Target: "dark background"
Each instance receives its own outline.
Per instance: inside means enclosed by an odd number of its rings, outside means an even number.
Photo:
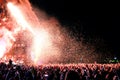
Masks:
[[[30,0],[30,1],[33,5],[38,7],[43,10],[49,15],[54,16],[59,20],[62,25],[67,25],[67,28],[73,32],[73,34],[78,34],[82,33],[82,34],[86,40],[86,41],[90,41],[87,39],[89,39],[93,40],[91,43],[95,44],[94,43],[94,40],[100,39],[101,40],[103,45],[105,44],[105,47],[109,49],[106,50],[110,50],[114,55],[119,56],[120,50],[120,41],[119,37],[120,31],[119,32],[120,20],[120,16],[116,16],[108,15],[107,10],[110,10],[107,7],[99,8],[92,4],[88,2],[89,3],[84,3],[84,4],[81,2],[73,0],[69,1],[63,0]],[[79,35],[76,37],[80,37]],[[102,47],[100,48],[105,48],[103,47],[101,46]],[[99,46],[99,43],[98,45],[96,46]],[[101,44],[100,42],[100,46]]]

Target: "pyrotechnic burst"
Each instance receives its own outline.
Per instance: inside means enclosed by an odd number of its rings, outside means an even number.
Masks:
[[[86,45],[82,43],[82,41],[77,42],[75,39],[70,37],[69,32],[65,29],[63,29],[59,23],[56,18],[52,17],[48,17],[45,13],[41,12],[37,12],[40,14],[36,16],[35,12],[31,10],[33,9],[28,1],[29,0],[7,0],[6,6],[7,10],[7,15],[3,17],[2,18],[0,22],[0,50],[1,54],[0,58],[2,58],[7,55],[9,54],[12,56],[17,55],[21,55],[20,57],[22,58],[22,54],[23,55],[27,57],[23,60],[26,62],[28,61],[37,65],[45,63],[68,62],[81,62],[79,61],[89,62],[90,59],[85,59],[86,57],[89,58],[89,57],[94,51],[94,49],[89,47]]]
[[[54,48],[53,41],[52,36],[53,36],[50,32],[50,27],[48,27],[49,23],[47,21],[40,25],[39,22],[39,21],[34,13],[31,9],[30,5],[24,6],[25,2],[24,1],[20,1],[20,3],[16,3],[16,1],[12,0],[14,1],[8,1],[7,6],[7,10],[9,14],[8,14],[10,19],[14,25],[10,26],[12,27],[12,30],[8,31],[12,33],[12,37],[15,38],[14,42],[10,42],[12,47],[12,49],[10,48],[12,51],[9,51],[15,54],[13,55],[17,55],[21,53],[24,53],[20,48],[17,47],[21,47],[25,49],[25,54],[27,54],[27,56],[29,59],[29,60],[31,59],[34,63],[38,63],[38,61],[42,62],[43,63],[47,62],[51,56],[53,56],[55,57],[59,50],[55,47]],[[1,57],[6,53],[6,51],[5,53],[7,47],[6,46],[6,45],[10,45],[5,42],[4,43],[6,44],[4,49],[3,49],[4,51]],[[9,25],[5,25],[6,28]],[[51,25],[49,26],[53,26],[55,25]],[[10,37],[10,36],[11,35],[7,36]],[[2,45],[4,44],[2,43],[1,43]],[[56,56],[59,57],[59,55]],[[46,60],[43,59],[47,58],[46,59]],[[18,4],[20,5],[15,5]],[[2,28],[1,30],[3,31]],[[7,23],[9,23],[8,21]],[[53,22],[52,24],[54,24]],[[5,37],[7,37],[6,35]],[[24,44],[24,48],[23,46]],[[29,9],[26,9],[27,8]],[[46,28],[47,27],[49,28]],[[51,29],[52,31],[52,28]]]

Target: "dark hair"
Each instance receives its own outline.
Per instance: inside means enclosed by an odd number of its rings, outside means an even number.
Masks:
[[[64,80],[80,80],[80,74],[79,76],[78,72],[71,70],[67,72],[69,73],[66,74],[66,79]]]

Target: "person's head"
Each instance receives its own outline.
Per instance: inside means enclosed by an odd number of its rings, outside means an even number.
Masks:
[[[119,80],[119,77],[115,75],[113,78],[113,80]]]
[[[71,70],[67,72],[66,75],[66,79],[64,80],[80,80],[80,74],[79,76],[78,72]]]

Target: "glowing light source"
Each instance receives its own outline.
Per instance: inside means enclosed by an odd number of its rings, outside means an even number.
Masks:
[[[23,14],[20,10],[19,7],[18,7],[13,4],[9,2],[7,5],[8,9],[10,12],[10,13],[12,16],[20,26],[20,28],[21,26],[23,30],[27,29],[33,33],[34,33],[31,27],[32,26],[28,24],[27,20],[26,20],[24,15]]]
[[[5,27],[7,28],[1,29],[0,30],[1,31],[3,31],[3,34],[0,34],[0,57],[1,59],[4,55],[5,59],[5,60],[9,57],[7,56],[5,57],[4,54],[11,49],[12,44],[14,49],[14,47],[24,47],[26,53],[22,55],[25,55],[25,57],[21,58],[23,57],[20,55],[21,61],[25,61],[21,59],[23,59],[23,58],[27,61],[26,57],[27,59],[28,57],[31,62],[31,60],[33,61],[32,64],[34,63],[36,65],[43,63],[52,62],[57,62],[61,56],[61,54],[63,55],[61,59],[61,62],[64,61],[66,62],[67,60],[73,62],[78,61],[78,63],[80,58],[81,58],[80,54],[83,56],[82,59],[83,62],[83,58],[84,59],[87,61],[89,60],[86,58],[84,58],[84,56],[84,55],[93,53],[94,51],[93,49],[90,51],[89,47],[82,44],[78,44],[74,39],[69,36],[66,30],[64,32],[64,29],[59,29],[61,28],[59,22],[54,18],[48,17],[45,13],[44,15],[40,13],[39,14],[40,20],[38,20],[38,18],[32,10],[30,4],[28,0],[19,0],[20,2],[17,3],[17,2],[17,0],[13,0],[10,2],[8,1],[7,5],[8,11],[10,15],[9,19],[13,18],[12,19],[11,21],[14,26],[9,25],[11,29],[8,30],[6,25]],[[2,21],[7,23],[10,22],[6,19],[8,18],[3,18],[3,20]],[[18,45],[13,45],[15,41],[16,43],[18,38]],[[25,33],[25,35],[22,35],[21,37],[21,33]],[[0,26],[3,26],[1,22],[0,21]],[[16,3],[18,4],[19,5],[13,4]],[[19,35],[20,32],[20,36],[15,36],[18,35]],[[23,42],[24,43],[19,43],[19,42]],[[18,58],[18,56],[16,53],[15,56],[16,54]],[[41,24],[38,23],[40,22]],[[20,53],[20,48],[19,51]],[[15,58],[17,57],[12,57]],[[23,62],[21,62],[22,64]],[[29,5],[26,5],[27,4]]]
[[[15,41],[15,39],[10,31],[9,32],[6,28],[2,27],[0,30],[1,37],[0,38],[0,58],[2,58],[7,51],[9,51],[12,46],[12,41]]]
[[[35,30],[37,31],[35,36],[34,36],[32,48],[33,53],[31,54],[32,58],[36,65],[40,60],[42,61],[45,56],[50,55],[50,53],[48,54],[46,54],[46,51],[50,49],[48,48],[52,46],[52,41],[50,37],[51,35],[45,30],[43,29],[39,31]],[[34,56],[33,57],[33,55],[34,55]]]
[[[0,37],[0,58],[2,58],[3,57],[6,50],[6,42],[2,39]]]

